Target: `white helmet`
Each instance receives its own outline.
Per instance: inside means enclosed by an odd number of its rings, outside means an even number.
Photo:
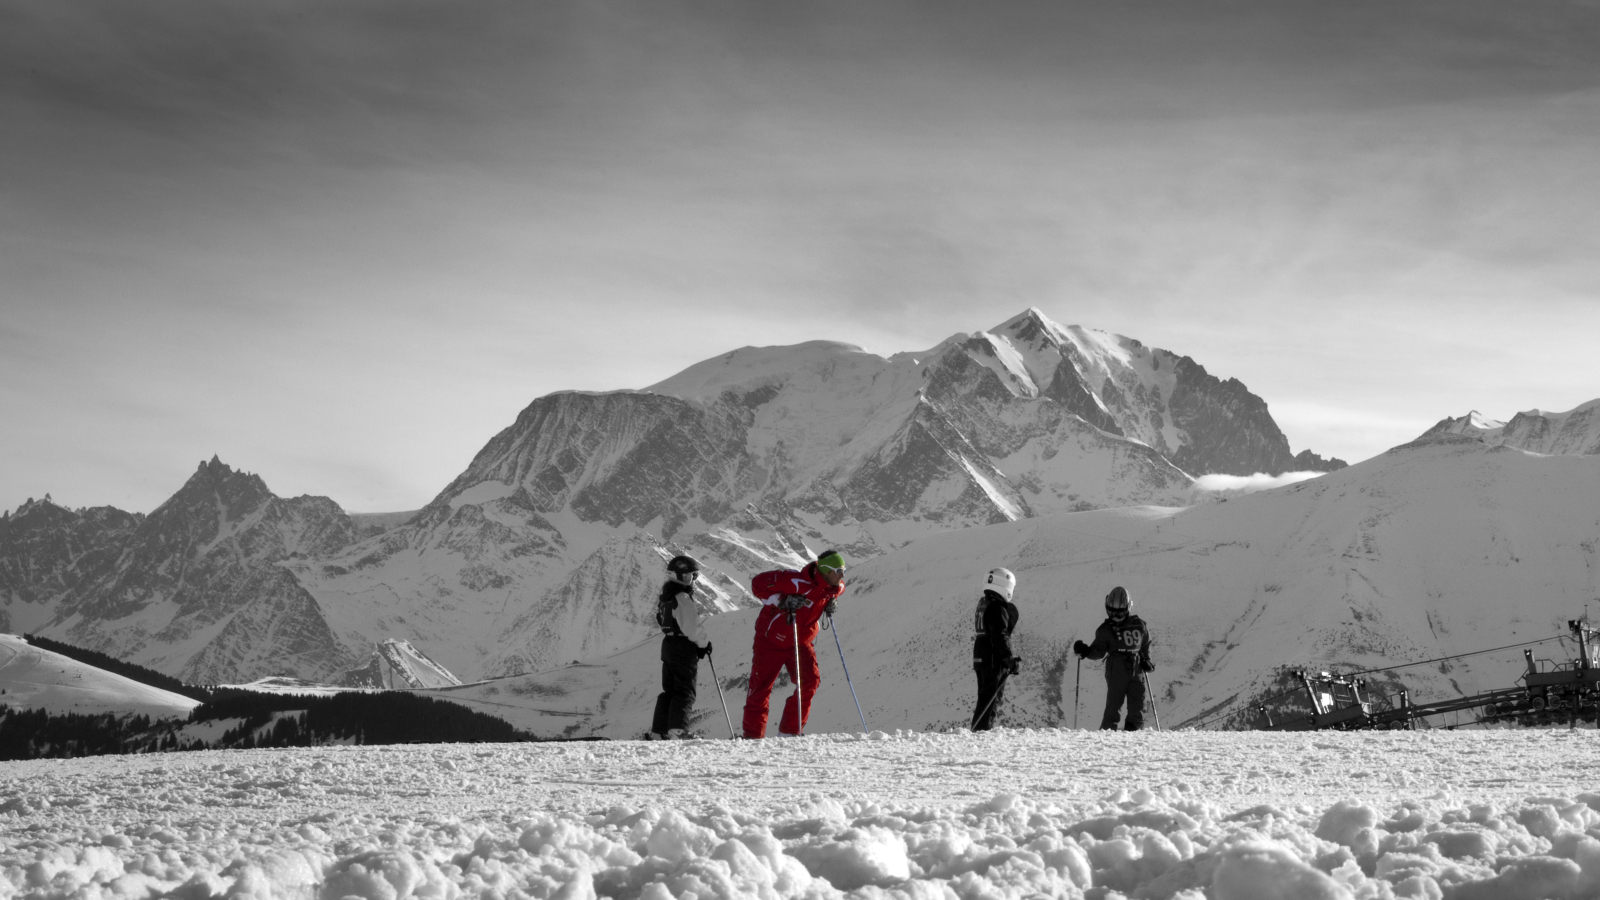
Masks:
[[[1015,576],[1010,570],[1003,568],[996,568],[989,571],[985,589],[994,591],[1009,602],[1012,598],[1016,582]]]

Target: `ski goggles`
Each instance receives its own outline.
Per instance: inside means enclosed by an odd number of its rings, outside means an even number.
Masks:
[[[818,563],[819,570],[836,572],[843,576],[847,571],[847,567],[842,565],[836,567]]]

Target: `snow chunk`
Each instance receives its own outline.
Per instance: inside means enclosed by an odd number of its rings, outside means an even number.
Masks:
[[[803,863],[813,876],[823,878],[840,890],[853,890],[868,885],[883,887],[905,881],[911,877],[910,865],[905,844],[898,836],[884,828],[871,826],[863,828],[852,828],[828,840],[793,848],[789,852]]]
[[[1233,846],[1225,851],[1213,877],[1211,896],[1217,900],[1351,900],[1351,893],[1330,877],[1304,863],[1288,848],[1273,842],[1249,842]]]

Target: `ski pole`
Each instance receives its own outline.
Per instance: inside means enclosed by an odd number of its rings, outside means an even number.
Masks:
[[[1149,699],[1151,710],[1156,726],[1157,732],[1162,730],[1159,718],[1159,712],[1157,708],[1154,695],[1151,689],[1147,673],[1141,673],[1145,683],[1147,695]]]
[[[1074,722],[1073,726],[1074,730],[1078,730],[1079,694],[1081,682],[1081,665],[1083,660],[1083,656],[1078,656],[1075,676],[1074,689]]]
[[[730,730],[730,739],[736,739],[737,737],[732,726],[731,719],[721,688],[720,681],[715,670],[714,659],[712,655],[708,654],[707,658],[713,677],[715,686]]]
[[[797,620],[792,610],[789,615],[794,637],[795,647],[795,666],[797,735],[803,737],[803,725],[804,705],[803,684],[801,674],[801,661],[800,646],[798,640],[798,633]]]
[[[989,700],[979,712],[975,716],[968,730],[975,730],[978,723],[1000,695],[1003,689],[1003,685],[1009,676],[1011,670],[1007,669],[1003,671],[994,691]]]
[[[841,664],[860,717],[864,735],[868,731],[867,726],[862,709],[851,680],[836,627],[834,625],[831,612],[828,617],[829,625],[835,636],[836,644],[841,660]]]

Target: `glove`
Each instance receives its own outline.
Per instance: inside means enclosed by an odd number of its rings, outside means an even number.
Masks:
[[[1020,671],[1021,661],[1020,657],[1012,657],[1009,667],[1009,671],[1011,675],[1018,675]]]
[[[712,645],[710,641],[703,647],[698,649],[698,657],[702,659],[712,654]]]
[[[1149,659],[1144,659],[1140,661],[1138,668],[1141,673],[1148,673],[1153,672],[1154,668],[1153,664]]]
[[[1086,643],[1081,640],[1074,641],[1073,649],[1074,653],[1080,657],[1087,656],[1090,648]]]
[[[831,617],[835,612],[836,604],[834,600],[829,600],[824,609],[825,613]]]
[[[787,612],[791,612],[800,609],[805,599],[799,595],[787,594],[781,597],[776,605],[778,609]]]

